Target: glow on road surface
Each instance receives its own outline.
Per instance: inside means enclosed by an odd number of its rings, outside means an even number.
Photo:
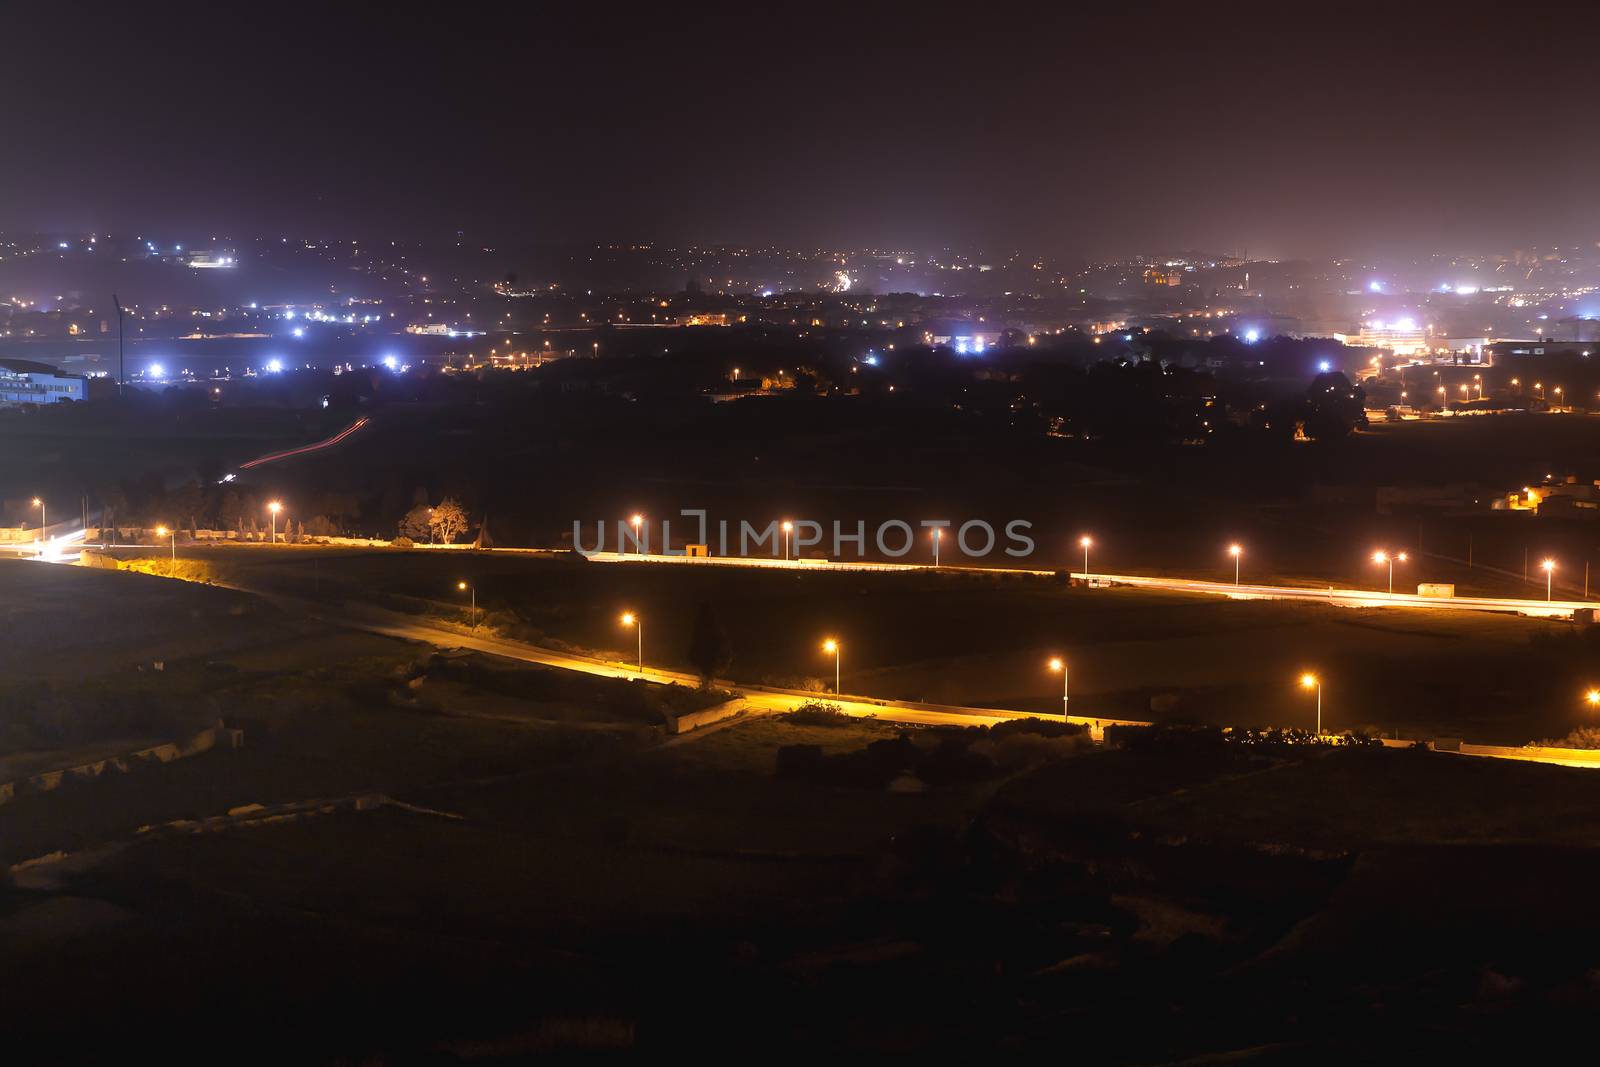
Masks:
[[[1095,571],[1090,574],[1069,571],[1071,577],[1098,586],[1121,586],[1249,600],[1300,600],[1360,608],[1377,607],[1512,612],[1538,617],[1570,617],[1579,610],[1600,608],[1600,602],[1492,597],[1442,597],[1349,588],[1287,586],[1117,574]],[[758,557],[695,557],[648,554],[590,553],[588,559],[597,562],[660,563],[760,567],[796,570],[835,570],[856,572],[934,570],[930,565],[860,561],[792,560]],[[945,565],[941,570],[1050,576],[1060,573],[1054,570]]]

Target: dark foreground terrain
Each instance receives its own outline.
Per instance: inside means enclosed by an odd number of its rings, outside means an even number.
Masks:
[[[1600,928],[1590,904],[1600,867],[1600,774],[1404,749],[1315,746],[1195,728],[1115,732],[1104,747],[1056,724],[911,731],[809,711],[668,738],[662,714],[695,702],[696,694],[429,651],[294,618],[237,594],[132,575],[18,565],[65,590],[95,581],[125,597],[183,594],[207,622],[202,640],[141,671],[160,626],[126,627],[104,673],[70,677],[11,661],[6,757],[67,767],[106,738],[98,715],[129,749],[190,730],[199,707],[243,733],[243,745],[19,791],[0,812],[0,1028],[14,1050],[46,1044],[69,1062],[156,1046],[172,1061],[399,1063],[513,1062],[551,1052],[799,1058],[905,1052],[972,1058],[988,1053],[1115,1063],[1181,1062],[1206,1057],[1285,1063],[1526,1055],[1532,1035],[1554,1047],[1600,1008]],[[136,722],[110,716],[104,692],[144,693]]]

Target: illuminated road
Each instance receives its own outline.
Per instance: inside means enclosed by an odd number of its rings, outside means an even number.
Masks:
[[[348,605],[330,622],[378,634],[448,648],[467,648],[511,659],[608,678],[643,679],[651,682],[699,687],[699,676],[646,666],[641,673],[636,663],[583,656],[419,622],[409,616],[368,607]],[[769,713],[790,711],[800,700],[821,700],[837,705],[847,714],[922,725],[991,725],[1011,719],[1036,718],[1060,718],[1010,710],[943,705],[817,693],[751,685],[718,678],[717,686],[742,693],[742,702],[752,710]],[[1097,739],[1106,724],[1149,725],[1126,720],[1073,716],[1068,720],[1089,726]],[[303,614],[323,615],[324,609],[313,603],[272,596],[272,600]]]
[[[1089,572],[1090,583],[1247,600],[1299,600],[1359,608],[1413,608],[1515,613],[1538,617],[1571,618],[1575,611],[1600,608],[1600,601],[1582,601],[1472,597],[1436,597],[1360,589],[1248,584],[1192,579]],[[931,565],[860,561],[794,560],[742,557],[694,557],[628,553],[596,553],[589,556],[590,561],[606,563],[666,563],[695,566],[734,566],[782,569],[794,571],[895,572],[936,570]],[[967,566],[947,566],[936,569],[945,572],[1053,576],[1061,572],[1050,570]],[[1069,572],[1073,579],[1084,580],[1084,571]]]
[[[414,617],[357,604],[327,605],[241,588],[301,616],[316,617],[337,625],[446,649],[465,648],[510,659],[607,678],[639,678],[661,684],[700,685],[698,676],[646,666],[642,672],[628,661],[590,657],[417,621]],[[1002,709],[930,704],[746,685],[718,678],[717,686],[736,691],[745,708],[762,714],[790,711],[801,700],[819,700],[838,705],[845,714],[911,724],[977,726],[1024,718],[1052,719],[1057,716]],[[1235,586],[1223,583],[1097,575],[1093,577],[1189,592],[1245,597],[1329,600],[1330,595],[1350,604],[1370,599],[1382,606],[1403,606],[1415,601],[1427,607],[1454,606],[1454,602],[1397,594],[1376,594],[1352,590],[1299,590],[1288,587]],[[1464,743],[1450,750],[1466,756],[1504,759],[1600,770],[1600,751],[1475,745]],[[1088,725],[1097,740],[1108,725],[1152,725],[1143,721],[1074,716],[1068,721]],[[1531,602],[1484,600],[1479,610],[1518,610]],[[1571,610],[1577,603],[1547,605],[1541,601],[1531,603],[1542,610]],[[929,569],[903,565],[872,565],[870,569]],[[1383,741],[1386,746],[1409,747],[1412,741]],[[684,557],[660,557],[677,563]],[[854,565],[840,565],[833,569],[855,569]],[[747,561],[742,565],[760,565],[758,561]]]

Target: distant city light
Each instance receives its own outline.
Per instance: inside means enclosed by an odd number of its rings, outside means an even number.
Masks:
[[[153,363],[149,365],[148,372],[149,376],[157,378],[161,378],[165,376],[165,371],[164,366],[160,363]]]
[[[1318,363],[1318,368],[1321,373],[1327,373],[1331,371],[1332,365],[1329,360],[1323,360]]]
[[[1369,291],[1374,293],[1381,292],[1383,288],[1383,283],[1378,280],[1373,280],[1369,282],[1367,287]]]
[[[1243,336],[1246,343],[1254,344],[1259,340],[1261,335],[1259,330],[1255,328],[1250,328],[1245,331]]]
[[[392,354],[387,354],[382,358],[383,365],[392,370],[398,369],[399,362],[396,356]]]
[[[297,338],[304,338],[304,327],[295,327],[292,331],[293,336]]]
[[[267,360],[266,369],[269,373],[280,373],[283,369],[283,363],[280,358],[274,357]]]

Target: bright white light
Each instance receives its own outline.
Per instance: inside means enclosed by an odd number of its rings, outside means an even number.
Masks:
[[[163,378],[165,374],[164,366],[159,363],[151,363],[148,369],[149,376],[156,378]]]
[[[1319,372],[1326,373],[1331,371],[1331,362],[1327,360],[1321,360],[1318,365]]]
[[[1368,283],[1369,292],[1381,292],[1383,287],[1382,281],[1373,280]]]
[[[388,369],[395,370],[398,366],[398,358],[392,354],[384,355],[382,362]]]
[[[1475,294],[1479,292],[1479,287],[1475,285],[1462,285],[1456,287],[1455,291],[1460,295],[1466,296]]]
[[[1248,343],[1253,344],[1259,340],[1261,335],[1259,329],[1251,328],[1245,331],[1244,336],[1244,340]]]
[[[864,358],[863,362],[870,366],[877,366],[879,361],[875,355],[869,355]]]
[[[283,369],[283,363],[281,359],[274,357],[269,359],[266,365],[266,370],[270,373],[280,373]]]
[[[297,338],[304,338],[304,329],[301,327],[295,327],[292,332],[293,336]]]
[[[1416,324],[1414,318],[1408,317],[1404,317],[1395,324],[1398,329],[1406,331],[1410,331],[1416,329]]]

